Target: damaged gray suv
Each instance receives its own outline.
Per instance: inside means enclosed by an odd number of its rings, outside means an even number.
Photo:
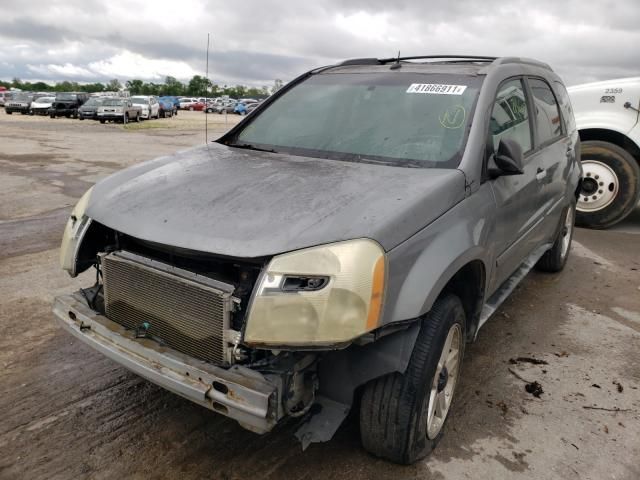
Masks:
[[[569,98],[559,77],[545,64],[524,58],[438,57],[359,59],[310,71],[289,83],[216,142],[133,166],[96,183],[79,201],[66,224],[61,252],[62,267],[74,276],[92,267],[97,275],[94,285],[55,299],[54,312],[60,324],[83,342],[150,381],[235,421],[261,435],[287,419],[299,423],[296,435],[303,444],[329,440],[357,401],[362,443],[370,453],[400,463],[411,463],[429,454],[441,437],[459,379],[465,345],[532,267],[551,272],[561,271],[569,254],[581,174],[578,139]]]

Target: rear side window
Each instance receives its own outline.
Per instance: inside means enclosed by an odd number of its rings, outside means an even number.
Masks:
[[[529,83],[533,96],[533,101],[536,111],[536,121],[539,144],[544,144],[552,141],[562,135],[562,127],[559,107],[554,95],[550,87],[545,81],[535,78],[530,78]]]
[[[497,94],[490,121],[490,127],[494,150],[497,151],[499,143],[501,139],[510,139],[515,141],[521,146],[523,153],[532,149],[531,133],[531,129],[524,87],[521,79],[514,79],[506,82],[501,85]]]
[[[576,125],[572,106],[568,92],[565,86],[561,83],[557,81],[555,83],[556,91],[558,94],[558,98],[563,116],[564,121],[568,132],[572,132],[576,129]]]

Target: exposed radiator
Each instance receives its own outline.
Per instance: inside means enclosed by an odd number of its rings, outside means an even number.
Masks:
[[[229,326],[234,286],[128,252],[120,251],[101,255],[106,316],[111,320],[135,331],[138,336],[146,336],[187,355],[217,364],[229,363],[228,346],[224,338]]]

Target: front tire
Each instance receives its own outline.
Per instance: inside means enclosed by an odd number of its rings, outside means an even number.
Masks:
[[[449,294],[436,301],[431,310],[424,318],[405,374],[393,373],[369,382],[365,387],[361,401],[360,416],[361,441],[365,449],[374,455],[401,464],[411,464],[431,453],[443,435],[445,425],[459,378],[465,346],[465,314],[461,301],[457,296]]]
[[[560,272],[564,267],[567,261],[569,254],[574,230],[575,216],[575,211],[576,207],[573,201],[565,210],[561,218],[562,224],[559,231],[552,248],[545,252],[536,264],[536,269],[541,271],[553,273]]]
[[[607,229],[622,220],[632,212],[640,199],[640,167],[632,155],[622,148],[609,142],[599,141],[584,141],[581,150],[583,173],[582,187],[578,198],[576,220],[576,225],[597,229]]]

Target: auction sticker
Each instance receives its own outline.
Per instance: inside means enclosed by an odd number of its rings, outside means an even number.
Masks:
[[[428,94],[451,95],[462,95],[465,90],[466,90],[467,86],[463,85],[430,84],[421,84],[415,83],[410,85],[406,92],[407,93],[423,93]]]

